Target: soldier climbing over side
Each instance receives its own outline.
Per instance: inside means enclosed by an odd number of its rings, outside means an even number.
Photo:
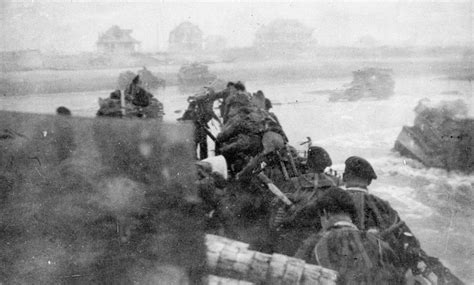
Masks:
[[[354,222],[360,230],[373,232],[379,235],[383,240],[387,242],[397,255],[404,268],[408,272],[412,279],[423,282],[422,284],[463,284],[460,280],[450,272],[448,268],[444,267],[438,259],[427,255],[421,248],[419,242],[406,224],[401,219],[396,211],[391,207],[389,203],[372,194],[369,193],[368,187],[377,176],[374,170],[368,161],[360,157],[352,156],[345,161],[345,170],[343,176],[343,181],[345,182],[346,190],[353,199],[357,212]]]
[[[225,103],[228,97],[229,97],[237,91],[235,87],[235,83],[229,81],[227,84],[225,89],[221,91],[217,92],[215,92],[214,88],[210,87],[204,87],[209,91],[205,94],[197,96],[192,96],[188,99],[190,100],[203,101],[210,104],[212,108],[214,102],[217,100],[222,100],[222,102],[220,106],[219,105],[220,113],[220,117],[224,119],[225,118],[226,108],[225,110],[226,105]]]
[[[250,160],[251,169],[258,164],[262,157],[273,151],[276,145],[281,145],[283,148],[288,140],[280,124],[270,116],[268,112],[251,104],[251,98],[249,93],[245,91],[245,87],[240,81],[235,84],[237,91],[229,96],[225,101],[224,125],[216,140],[218,154],[223,154],[227,159],[232,171],[236,174],[246,167]]]

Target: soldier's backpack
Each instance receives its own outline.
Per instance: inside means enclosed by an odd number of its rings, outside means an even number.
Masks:
[[[328,231],[319,234],[310,238],[305,242],[307,247],[309,239],[309,247],[306,248],[306,253],[302,255],[301,249],[297,252],[297,257],[304,258],[308,261],[316,263],[324,267],[338,271],[339,275],[338,284],[403,284],[404,280],[403,270],[400,266],[396,257],[389,245],[370,232],[359,231],[352,223],[339,222]]]

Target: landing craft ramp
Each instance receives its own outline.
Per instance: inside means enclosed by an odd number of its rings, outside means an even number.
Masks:
[[[192,127],[186,124],[178,125],[139,120],[93,119],[7,112],[0,111],[0,253],[0,279],[7,284],[148,284],[157,280],[170,284],[178,280],[196,280],[201,278],[205,261],[205,248],[198,197],[193,184],[194,174]]]

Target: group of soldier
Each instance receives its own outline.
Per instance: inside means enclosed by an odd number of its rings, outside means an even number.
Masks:
[[[261,239],[247,239],[256,250],[272,253],[279,253],[303,259],[307,262],[335,270],[339,273],[339,283],[344,284],[434,284],[463,284],[439,260],[426,254],[411,231],[388,202],[369,192],[368,187],[377,176],[371,164],[365,158],[350,156],[345,162],[343,177],[332,171],[324,172],[333,164],[329,155],[322,147],[309,145],[306,155],[302,156],[291,146],[275,114],[270,112],[271,103],[260,90],[252,95],[241,82],[229,82],[224,90],[218,93],[209,88],[206,94],[189,98],[190,106],[187,111],[188,119],[193,119],[196,127],[196,144],[201,149],[198,164],[200,194],[207,206],[209,221],[209,229],[232,238],[245,239],[244,231],[249,231],[254,222]],[[228,166],[219,172],[212,162],[217,159],[207,158],[207,135],[215,141],[215,154]],[[216,137],[211,134],[207,124],[213,119],[219,120],[222,128]],[[222,103],[220,107],[220,118],[213,111],[214,101],[221,99]],[[243,221],[240,233],[236,221]]]
[[[142,77],[152,76],[150,72],[144,67],[131,81],[126,87],[123,93],[120,89],[111,92],[109,98],[103,99],[99,99],[100,108],[97,113],[97,116],[114,117],[130,117],[149,118],[162,119],[164,114],[163,109],[163,104],[149,92],[144,88],[148,85],[143,83]]]

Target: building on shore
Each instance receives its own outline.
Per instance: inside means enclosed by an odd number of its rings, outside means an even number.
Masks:
[[[168,50],[171,52],[192,52],[201,51],[203,48],[203,33],[199,27],[195,25],[188,21],[185,21],[180,24],[170,32],[169,37],[169,45]]]
[[[261,27],[256,33],[254,41],[254,47],[265,50],[298,50],[307,48],[313,41],[312,37],[313,29],[306,26],[297,20],[287,19],[277,19]]]
[[[97,48],[98,52],[103,53],[113,53],[130,54],[136,52],[140,42],[136,40],[131,36],[132,30],[128,29],[121,29],[119,26],[115,25],[110,28],[104,33],[100,34],[97,43]]]

